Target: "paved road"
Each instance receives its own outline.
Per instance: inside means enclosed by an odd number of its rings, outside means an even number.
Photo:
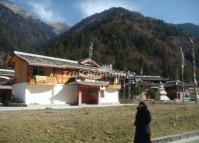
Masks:
[[[195,140],[197,141],[187,142],[190,143],[199,143],[199,140]]]
[[[170,142],[171,143],[199,143],[199,136],[195,136],[197,137],[193,137],[189,138],[176,141]]]
[[[119,106],[137,106],[137,104],[108,104],[92,105],[87,105],[82,104],[81,106],[77,106],[63,105],[30,105],[26,107],[11,107],[1,106],[0,104],[0,112],[3,111],[9,111],[24,110],[40,110],[49,108],[50,109],[71,109],[86,108],[91,108],[96,107],[94,108],[100,107],[98,108],[103,107]]]

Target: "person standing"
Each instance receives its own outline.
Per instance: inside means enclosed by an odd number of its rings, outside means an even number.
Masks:
[[[137,110],[135,122],[134,124],[136,128],[135,132],[134,143],[151,143],[151,139],[150,137],[151,131],[150,124],[151,120],[151,116],[150,112],[147,107],[147,106],[144,102],[140,102],[137,108]]]

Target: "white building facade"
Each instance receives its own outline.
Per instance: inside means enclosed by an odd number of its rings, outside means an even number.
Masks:
[[[14,54],[10,60],[9,65],[15,68],[15,72],[16,82],[13,86],[12,94],[15,101],[19,103],[23,103],[29,105],[62,105],[67,104],[71,105],[94,104],[112,104],[119,103],[119,93],[121,86],[118,79],[126,75],[122,72],[113,70],[112,69],[107,71],[90,58],[80,62],[38,55],[20,52],[14,52]]]

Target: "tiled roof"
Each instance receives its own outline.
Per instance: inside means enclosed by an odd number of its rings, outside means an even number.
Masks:
[[[104,70],[100,67],[94,67],[87,65],[81,64],[77,61],[64,59],[51,57],[47,56],[33,54],[27,53],[22,52],[14,51],[14,55],[22,59],[28,63],[29,65],[40,66],[52,67],[63,68],[67,68],[67,67],[79,69],[85,70],[84,69],[102,73],[107,73],[113,75],[117,75],[117,74],[125,76],[123,75],[125,75],[122,71],[110,70],[106,71]]]
[[[99,68],[98,71],[102,73],[103,73],[107,74],[105,73],[115,76],[124,76],[122,77],[126,76],[126,72],[112,69],[108,70],[109,69]]]
[[[87,65],[93,67],[102,67],[100,65],[93,60],[89,58],[85,58],[87,59],[83,59],[79,61],[80,64]]]
[[[83,85],[92,86],[108,86],[109,84],[109,82],[101,81],[90,82],[88,81],[77,81],[69,84],[73,84]]]
[[[3,76],[15,76],[15,71],[14,70],[0,69],[0,75]]]
[[[140,75],[136,75],[136,79],[141,79],[143,81],[168,81],[169,79],[168,78],[164,78],[160,76],[152,76]]]
[[[139,79],[140,80],[136,80],[136,84],[139,85],[146,86],[150,86],[154,85],[154,83],[146,81],[143,81]]]
[[[165,87],[169,87],[176,86],[182,87],[183,85],[183,83],[179,80],[176,80],[172,81],[168,81],[165,83]],[[188,83],[184,83],[185,88],[186,87],[190,87],[194,85]]]
[[[26,61],[29,65],[42,66],[54,67],[63,68],[69,67],[76,68],[91,68],[85,65],[80,65],[78,62],[78,61],[64,59],[51,57],[47,56],[32,54],[22,52],[14,51],[14,55]]]
[[[14,70],[0,69],[0,87],[2,85],[13,84],[15,79],[15,74]]]
[[[173,81],[168,81],[165,83],[165,87],[177,86],[175,85],[179,86],[182,86],[182,82],[179,80],[175,80]]]

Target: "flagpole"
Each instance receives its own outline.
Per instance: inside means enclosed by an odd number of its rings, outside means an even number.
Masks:
[[[90,42],[89,49],[89,59],[92,59],[93,53],[93,44],[94,43]]]
[[[184,65],[185,67],[184,54],[182,48],[183,47],[180,47],[182,59],[181,68],[182,66],[182,82],[183,86],[182,84],[182,90],[183,102],[185,102],[184,95]]]
[[[197,102],[197,93],[196,86],[197,88],[196,74],[196,69],[195,56],[194,44],[191,38],[189,36],[190,43],[191,41],[192,50],[193,64],[193,73],[194,83],[194,87],[195,99],[196,104]]]

